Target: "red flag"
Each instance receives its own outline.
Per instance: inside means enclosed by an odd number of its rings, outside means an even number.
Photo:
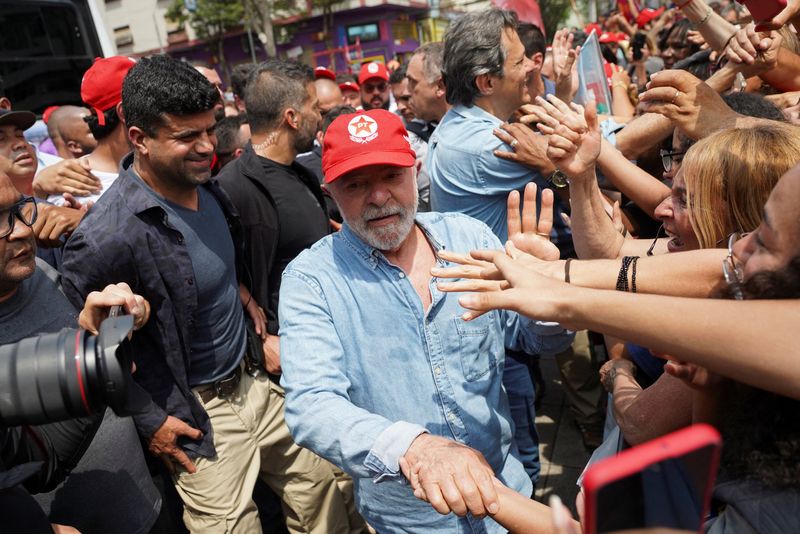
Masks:
[[[628,0],[617,0],[617,6],[619,11],[624,15],[627,20],[631,24],[635,22],[635,18],[632,13],[630,9]],[[637,11],[641,11],[640,3],[636,0],[632,1],[636,7]]]
[[[492,5],[502,9],[516,12],[519,21],[532,23],[539,27],[544,33],[544,28],[539,4],[537,0],[492,0]]]

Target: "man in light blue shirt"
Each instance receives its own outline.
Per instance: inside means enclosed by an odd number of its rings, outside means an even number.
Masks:
[[[531,494],[531,483],[516,455],[507,400],[501,381],[505,346],[542,354],[560,351],[569,345],[573,336],[556,324],[535,322],[507,311],[490,313],[466,322],[456,296],[439,291],[430,269],[448,265],[437,257],[437,251],[501,247],[500,242],[485,224],[460,214],[416,213],[415,157],[400,118],[382,109],[341,116],[330,125],[324,140],[323,163],[326,186],[340,207],[345,223],[341,232],[324,238],[295,259],[283,273],[279,313],[287,423],[296,441],[345,469],[354,478],[358,510],[378,532],[505,532],[498,524],[482,517],[497,511],[496,493],[491,481],[492,474],[522,494]],[[416,499],[399,464],[400,457],[419,470],[420,480],[430,505]]]

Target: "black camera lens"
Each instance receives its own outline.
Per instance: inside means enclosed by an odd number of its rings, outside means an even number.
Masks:
[[[0,347],[0,422],[7,426],[26,424],[39,424],[86,416],[108,406],[116,410],[121,409],[125,403],[131,370],[131,357],[127,336],[133,326],[133,319],[130,315],[106,319],[96,337],[83,330],[65,329],[59,332],[28,338],[13,344]]]

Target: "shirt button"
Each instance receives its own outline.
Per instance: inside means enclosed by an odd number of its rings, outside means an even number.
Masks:
[[[436,375],[440,375],[441,374],[441,370],[440,367],[436,367],[434,370]]]
[[[193,278],[190,277],[186,279],[187,284],[189,285],[193,285],[194,281]]]
[[[399,278],[401,279],[405,278],[405,273],[401,272],[398,275]]]
[[[180,234],[177,238],[177,242],[182,245],[184,243],[184,239],[182,235],[181,237]]]
[[[448,419],[452,422],[454,422],[456,418],[455,417],[453,413],[449,413],[448,415]]]

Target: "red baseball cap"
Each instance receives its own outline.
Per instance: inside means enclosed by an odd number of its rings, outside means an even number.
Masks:
[[[349,90],[358,92],[360,90],[360,86],[356,83],[351,81],[345,81],[347,82],[340,83],[339,86],[340,90],[343,91]]]
[[[42,119],[45,124],[49,123],[49,119],[53,112],[59,108],[61,106],[55,105],[51,106],[50,106],[45,109],[42,115]]]
[[[584,32],[587,34],[591,34],[592,31],[596,31],[595,32],[598,36],[603,33],[601,26],[597,23],[589,23],[591,24],[587,24],[584,28]]]
[[[637,26],[641,28],[654,19],[658,17],[666,10],[663,6],[657,9],[648,8],[641,10],[636,20]]]
[[[84,74],[81,85],[81,99],[96,112],[100,126],[105,124],[104,112],[116,106],[122,100],[122,87],[124,78],[135,63],[134,59],[124,56],[114,56],[106,58],[96,58],[94,63]]]
[[[626,39],[627,36],[618,32],[604,32],[599,35],[599,43],[603,44],[610,43],[618,43]]]
[[[336,80],[336,76],[334,72],[323,66],[317,66],[314,70],[315,79],[326,78],[330,79],[334,81]]]
[[[326,183],[330,183],[351,171],[368,166],[381,164],[402,167],[410,167],[416,164],[416,155],[411,146],[407,131],[398,115],[382,109],[374,109],[369,111],[343,115],[334,120],[325,133],[323,145],[322,167]]]
[[[375,62],[370,62],[362,65],[358,78],[359,85],[363,85],[365,81],[374,78],[378,78],[388,82],[389,78],[389,74],[387,68],[383,63]]]

